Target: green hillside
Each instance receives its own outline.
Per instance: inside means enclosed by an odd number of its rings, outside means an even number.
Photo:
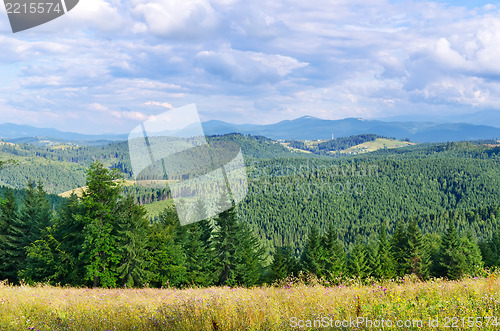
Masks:
[[[29,179],[43,182],[48,193],[60,194],[81,187],[85,185],[85,170],[95,159],[109,167],[116,168],[123,172],[125,179],[131,179],[133,174],[130,162],[127,142],[117,142],[101,146],[71,146],[67,145],[41,146],[29,144],[16,144],[0,142],[0,161],[11,159],[18,161],[18,165],[13,165],[0,170],[0,185],[21,189],[25,187],[26,183]],[[247,136],[235,134],[207,137],[208,142],[231,141],[240,146],[245,157],[254,158],[260,158],[287,157],[292,155],[290,151],[274,141],[263,137]]]
[[[246,156],[248,193],[235,208],[226,209],[211,219],[181,227],[166,181],[159,182],[147,181],[138,186],[129,180],[120,187],[116,186],[120,174],[108,168],[127,169],[124,143],[100,147],[50,149],[25,145],[2,145],[3,160],[14,159],[18,162],[2,169],[2,180],[20,184],[26,174],[44,176],[51,190],[77,181],[69,176],[80,171],[86,181],[89,194],[67,198],[50,195],[48,201],[42,188],[32,186],[13,195],[4,187],[0,207],[0,228],[6,235],[0,237],[0,244],[8,255],[0,253],[0,273],[12,283],[22,280],[89,286],[166,286],[253,285],[284,278],[302,271],[333,280],[339,277],[390,278],[412,273],[423,279],[434,276],[458,279],[466,275],[480,275],[483,267],[499,267],[500,219],[500,146],[477,142],[412,145],[337,158],[314,154],[299,156],[277,143],[260,137],[230,135],[211,138],[218,141],[239,141]],[[105,164],[90,161],[100,149]],[[206,208],[197,202],[193,211],[206,216]],[[230,196],[218,197],[218,206],[229,205]],[[365,138],[355,137],[343,142],[350,144]],[[380,144],[376,138],[363,143]]]

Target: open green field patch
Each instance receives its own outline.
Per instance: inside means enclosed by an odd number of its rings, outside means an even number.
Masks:
[[[374,141],[371,141],[360,144],[341,151],[341,153],[350,154],[354,154],[366,152],[372,152],[377,150],[386,148],[388,149],[404,147],[411,145],[415,145],[415,143],[383,138],[378,138]]]

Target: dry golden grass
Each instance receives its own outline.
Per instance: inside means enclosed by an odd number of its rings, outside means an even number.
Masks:
[[[318,321],[328,322],[334,328],[321,328],[326,324],[316,324],[316,328],[301,328],[311,330],[326,329],[349,330],[377,330],[382,329],[365,327],[370,321],[390,320],[393,326],[384,329],[401,330],[444,330],[447,317],[449,326],[456,325],[455,330],[496,330],[500,329],[493,318],[500,318],[500,284],[495,274],[485,278],[450,281],[437,280],[424,283],[409,279],[402,282],[387,282],[369,285],[359,285],[356,281],[336,286],[308,285],[298,282],[286,282],[276,287],[237,288],[217,287],[202,289],[103,289],[65,288],[46,286],[31,287],[0,285],[0,330],[209,330],[291,330],[301,319],[304,323]],[[357,329],[350,324],[335,328],[335,321],[357,321],[357,317],[367,319]],[[397,320],[412,324],[416,327],[396,327]],[[439,320],[439,327],[428,326],[430,317],[433,321]],[[416,320],[422,320],[422,326],[418,328]]]

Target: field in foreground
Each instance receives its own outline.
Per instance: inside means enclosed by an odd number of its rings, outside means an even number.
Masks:
[[[451,281],[438,280],[423,283],[409,280],[368,285],[353,284],[336,286],[310,285],[287,283],[280,287],[183,289],[101,289],[13,286],[0,285],[0,330],[240,330],[287,330],[299,328],[303,329],[370,330],[390,329],[397,330],[441,330],[450,328],[457,330],[500,330],[500,283],[494,274],[486,278]]]

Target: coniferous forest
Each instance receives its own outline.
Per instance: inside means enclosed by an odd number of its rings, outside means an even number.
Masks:
[[[438,277],[453,279],[479,275],[500,266],[499,148],[476,143],[453,143],[418,145],[394,150],[385,150],[349,158],[329,158],[291,155],[278,144],[264,138],[234,135],[213,138],[239,140],[246,158],[249,187],[245,200],[215,217],[181,227],[174,206],[166,208],[153,218],[146,211],[147,204],[170,199],[168,188],[157,191],[126,185],[120,179],[130,179],[127,156],[120,156],[118,145],[111,145],[100,161],[87,162],[89,151],[76,149],[75,158],[66,150],[55,160],[59,152],[48,149],[35,157],[50,157],[53,162],[70,162],[75,167],[84,166],[85,189],[82,194],[63,198],[46,192],[45,183],[38,177],[36,181],[29,179],[24,189],[1,188],[0,210],[0,278],[13,283],[44,283],[96,287],[176,287],[221,285],[248,286],[274,282],[293,276],[312,275],[332,282],[354,277],[364,279],[392,279],[411,274],[423,280]],[[8,146],[21,157],[33,157],[28,150],[37,148]],[[218,197],[220,207],[232,203],[229,193]],[[7,173],[14,173],[17,166],[15,162],[3,165]],[[203,216],[205,211],[202,203],[198,203],[196,212]],[[20,157],[17,162],[24,162],[23,172],[28,162]]]

